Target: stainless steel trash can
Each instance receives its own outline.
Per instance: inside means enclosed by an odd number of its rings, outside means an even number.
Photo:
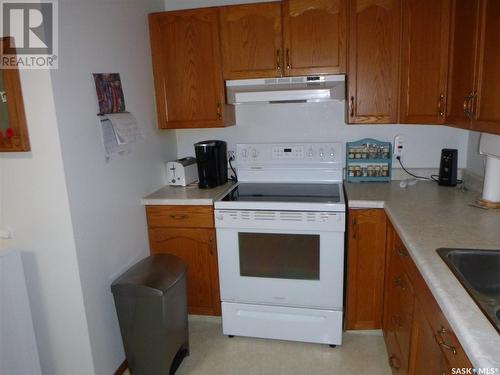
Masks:
[[[175,373],[183,358],[189,354],[186,285],[186,266],[178,257],[168,254],[156,254],[148,257],[139,262],[119,277],[111,286],[116,308],[123,342],[129,369],[132,375],[162,375]]]

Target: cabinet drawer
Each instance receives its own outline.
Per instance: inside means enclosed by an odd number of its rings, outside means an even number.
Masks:
[[[148,227],[152,228],[157,227],[198,228],[214,228],[213,210],[213,206],[147,206],[146,208]]]
[[[435,339],[451,367],[471,367],[470,362],[459,341],[427,286],[421,277],[416,284],[416,288],[419,289],[417,294],[425,314],[429,317],[432,317],[429,322],[433,330]]]

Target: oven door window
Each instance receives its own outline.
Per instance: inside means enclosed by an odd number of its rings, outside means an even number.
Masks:
[[[281,234],[259,233],[243,233],[239,232],[239,250],[240,276],[287,279],[308,280],[319,280],[320,274],[320,236],[307,234]]]

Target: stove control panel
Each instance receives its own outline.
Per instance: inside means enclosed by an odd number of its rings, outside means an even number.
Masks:
[[[261,182],[301,182],[305,183],[324,182],[341,182],[343,178],[343,143],[280,143],[278,144],[237,144],[236,151],[236,166],[239,181],[246,182],[256,181]]]
[[[292,159],[297,160],[303,159],[304,155],[304,147],[302,146],[276,146],[272,148],[272,157],[274,160],[279,159],[284,159],[288,160]]]
[[[342,143],[314,143],[298,144],[292,143],[290,144],[237,144],[237,157],[239,165],[249,163],[253,164],[258,163],[270,163],[274,162],[291,163],[297,162],[304,163],[331,162],[342,162]]]

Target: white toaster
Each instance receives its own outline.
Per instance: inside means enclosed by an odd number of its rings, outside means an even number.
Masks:
[[[169,185],[186,186],[198,180],[198,174],[197,167],[196,158],[192,157],[188,157],[172,161],[166,163],[166,171],[167,181]]]

